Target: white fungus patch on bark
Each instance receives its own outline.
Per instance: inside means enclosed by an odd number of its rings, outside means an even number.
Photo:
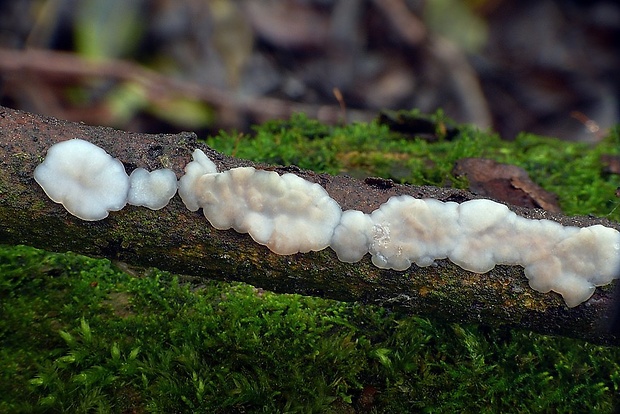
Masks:
[[[190,162],[185,168],[185,174],[179,179],[178,186],[178,190],[179,194],[187,208],[191,211],[196,211],[200,208],[200,204],[198,198],[200,194],[199,192],[198,181],[203,175],[210,174],[214,174],[218,172],[216,166],[207,156],[203,151],[196,149],[192,154],[193,161]]]
[[[130,187],[128,195],[128,204],[138,206],[143,206],[153,210],[158,210],[166,206],[170,200],[177,193],[177,181],[175,173],[169,169],[160,169],[150,172],[143,168],[137,168],[130,174]]]
[[[502,204],[489,200],[472,200],[460,204],[429,199],[418,199],[405,195],[393,197],[370,214],[354,210],[343,211],[320,184],[309,182],[294,174],[283,174],[243,166],[219,173],[214,163],[198,148],[178,183],[179,195],[189,210],[196,211],[200,208],[213,227],[247,233],[257,242],[282,255],[321,250],[330,246],[342,262],[358,262],[369,252],[376,267],[404,271],[412,265],[429,266],[439,259],[448,259],[469,272],[484,273],[501,264],[522,266],[532,288],[541,292],[553,291],[561,294],[568,306],[574,307],[590,298],[596,287],[608,284],[620,274],[620,231],[600,225],[583,228],[564,226],[554,221],[527,219],[519,216]],[[163,207],[174,194],[176,183],[174,172],[135,170],[130,181],[121,163],[96,146],[80,139],[54,144],[44,162],[35,169],[35,179],[52,200],[63,204],[69,212],[85,220],[97,220],[107,217],[108,211],[120,210],[127,202],[155,209]]]
[[[340,207],[319,184],[309,182],[293,174],[280,175],[276,172],[260,170],[250,167],[235,168],[221,173],[212,173],[205,169],[203,175],[195,177],[194,172],[200,168],[192,163],[203,164],[201,154],[195,154],[194,160],[186,168],[187,174],[192,174],[189,179],[181,178],[183,188],[187,184],[188,190],[180,194],[183,201],[190,210],[198,206],[202,208],[205,216],[212,226],[221,230],[232,228],[241,233],[247,233],[258,243],[266,246],[276,254],[289,254],[321,250],[329,246],[335,227],[339,222],[342,213]]]
[[[108,211],[118,211],[126,205],[129,186],[129,178],[122,163],[108,154],[101,148],[89,142],[79,139],[73,139],[55,144],[48,151],[44,162],[37,166],[34,172],[34,178],[51,200],[63,205],[68,212],[84,220],[91,221],[100,220],[108,216]]]
[[[432,199],[421,200],[408,196],[401,196],[392,198],[369,216],[373,222],[368,250],[375,266],[404,271],[412,263],[422,266],[429,266],[437,259],[447,258],[464,269],[478,273],[486,273],[498,264],[521,265],[531,287],[540,292],[554,291],[562,295],[567,305],[573,307],[589,299],[597,286],[608,284],[617,277],[620,269],[620,234],[617,230],[600,225],[583,228],[564,226],[554,221],[526,219],[517,215],[502,204],[489,200],[473,200],[458,204],[449,202],[445,203]]]

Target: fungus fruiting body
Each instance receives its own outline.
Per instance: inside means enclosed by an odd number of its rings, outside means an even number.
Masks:
[[[341,212],[340,207],[319,184],[309,182],[293,174],[280,175],[276,172],[260,170],[250,167],[235,168],[221,173],[212,173],[210,168],[205,169],[204,154],[194,152],[194,159],[186,168],[190,178],[182,178],[183,191],[180,195],[187,207],[191,210],[201,207],[205,216],[214,228],[222,230],[232,228],[239,232],[248,233],[255,241],[268,247],[275,253],[286,254],[321,250],[329,246],[334,229],[340,220]],[[194,176],[193,172],[202,168],[207,172],[200,176]]]
[[[551,220],[532,220],[519,216],[504,205],[490,200],[473,200],[459,203],[417,198],[406,195],[392,197],[369,215],[355,209],[342,212],[338,203],[318,184],[307,181],[294,174],[282,174],[243,166],[218,173],[214,163],[198,148],[178,183],[179,195],[190,212],[202,208],[204,215],[215,229],[230,229],[249,234],[255,241],[282,255],[321,250],[330,246],[342,262],[356,262],[369,252],[376,267],[404,271],[412,265],[429,266],[439,259],[448,259],[466,270],[478,273],[488,272],[498,264],[522,265],[531,287],[540,292],[554,291],[562,295],[567,305],[573,307],[589,299],[596,287],[609,283],[620,274],[620,231],[600,225],[583,228],[564,226]],[[137,168],[132,174],[131,183],[121,163],[97,147],[85,141],[71,140],[52,146],[45,161],[35,169],[35,178],[52,200],[62,203],[71,213],[85,220],[98,220],[106,217],[109,211],[121,209],[127,201],[154,209],[162,208],[174,194],[177,185],[173,171],[152,172]]]
[[[192,155],[193,160],[185,168],[185,173],[180,179],[178,183],[178,188],[179,194],[187,208],[191,211],[196,211],[200,208],[199,199],[198,182],[201,177],[207,174],[214,174],[218,172],[215,164],[200,150],[196,149]]]
[[[458,216],[457,210],[459,205],[454,202],[445,203],[432,199],[418,199],[408,196],[398,196],[391,198],[378,209],[372,212],[370,216],[373,224],[369,249],[373,262],[377,267],[404,270],[410,267],[412,263],[422,266],[429,266],[437,259],[443,259],[447,257],[459,235]]]
[[[121,162],[108,154],[104,150],[89,142],[78,139],[73,139],[56,144],[49,149],[43,163],[36,167],[34,174],[35,180],[43,189],[50,199],[61,204],[72,214],[84,220],[93,221],[102,219],[108,216],[108,211],[118,211],[126,205],[129,188],[129,179]]]
[[[153,210],[158,210],[166,206],[171,198],[177,193],[177,181],[175,173],[169,169],[160,169],[150,172],[142,168],[137,168],[130,174],[130,186],[128,196],[128,204],[147,207]]]
[[[616,230],[600,225],[583,228],[564,226],[549,220],[533,220],[518,216],[504,205],[490,200],[472,200],[460,204],[429,199],[418,199],[406,195],[391,198],[378,209],[367,215],[345,211],[341,222],[335,231],[331,246],[342,260],[351,262],[360,260],[365,252],[371,253],[373,265],[401,271],[410,267],[412,263],[422,267],[432,265],[436,259],[447,258],[464,269],[478,273],[485,273],[493,269],[497,264],[522,265],[531,287],[540,292],[554,291],[561,294],[568,306],[575,306],[589,298],[597,287],[607,284],[617,277],[620,269],[620,233]]]
[[[336,253],[340,261],[351,263],[360,261],[368,251],[371,240],[370,230],[373,226],[373,222],[369,215],[357,210],[348,210],[342,213],[341,219],[334,231],[331,241],[330,246]]]

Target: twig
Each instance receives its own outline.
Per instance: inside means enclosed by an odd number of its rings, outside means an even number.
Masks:
[[[220,110],[233,110],[249,114],[257,122],[278,118],[288,118],[291,114],[301,112],[326,123],[335,124],[341,121],[341,109],[339,105],[316,105],[299,103],[268,97],[242,97],[214,87],[194,83],[162,75],[132,62],[119,60],[88,60],[71,53],[32,49],[20,50],[0,49],[0,73],[13,80],[30,76],[52,80],[56,79],[65,82],[69,79],[74,80],[85,78],[104,78],[119,81],[134,82],[144,87],[152,99],[179,95],[200,100]],[[368,121],[374,117],[375,113],[368,111],[349,109],[347,113],[349,121]]]
[[[482,275],[466,271],[447,260],[439,260],[436,266],[414,267],[402,272],[374,267],[368,257],[356,263],[341,263],[332,250],[281,256],[256,243],[246,234],[214,230],[200,212],[190,212],[176,196],[163,210],[155,211],[140,207],[128,206],[101,221],[86,222],[69,215],[61,205],[51,202],[33,179],[33,171],[52,144],[76,137],[81,137],[103,148],[127,166],[144,167],[151,170],[165,166],[181,175],[195,148],[204,150],[221,170],[254,164],[248,161],[227,157],[198,142],[194,134],[156,135],[128,133],[111,129],[67,122],[0,107],[0,242],[11,244],[26,244],[54,251],[72,251],[93,256],[103,256],[137,266],[159,268],[181,274],[241,281],[272,290],[329,297],[340,300],[354,300],[402,309],[406,312],[451,321],[484,323],[491,326],[510,325],[540,332],[579,337],[595,342],[618,342],[616,334],[603,330],[615,305],[612,286],[597,289],[587,303],[569,309],[558,294],[536,292],[531,289],[520,266],[498,266]],[[421,198],[465,201],[476,197],[462,190],[431,187],[413,187],[373,180],[364,182],[343,176],[333,176],[297,169],[273,167],[278,172],[292,172],[307,180],[319,183],[342,208],[370,212],[393,196],[406,194]],[[618,224],[603,219],[568,217],[535,209],[513,208],[516,213],[535,219],[548,218],[566,225],[585,226],[603,224],[617,228]]]

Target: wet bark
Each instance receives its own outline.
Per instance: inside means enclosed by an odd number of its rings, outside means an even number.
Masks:
[[[242,166],[274,169],[280,172],[292,172],[308,180],[320,183],[343,208],[370,212],[395,195],[408,194],[416,197],[462,202],[477,197],[462,190],[400,185],[379,179],[358,180],[343,176],[333,176],[300,170],[296,167],[271,167],[225,156],[198,142],[195,134],[155,135],[132,133],[47,118],[0,106],[0,244],[24,244],[56,252],[71,251],[95,257],[104,257],[140,267],[155,267],[177,273],[215,279],[241,281],[278,292],[291,292],[348,301],[358,301],[400,309],[406,312],[445,321],[482,323],[491,326],[507,325],[545,333],[576,337],[599,343],[619,343],[618,335],[608,330],[614,305],[614,289],[619,282],[598,289],[590,300],[574,308],[567,308],[561,297],[555,293],[543,294],[530,289],[520,266],[499,266],[483,275],[466,271],[444,259],[426,268],[414,266],[403,272],[379,269],[373,266],[368,256],[358,263],[350,264],[339,262],[331,249],[304,254],[281,256],[256,243],[247,235],[213,229],[200,212],[189,212],[176,195],[163,210],[155,211],[131,205],[101,221],[87,222],[70,215],[62,206],[51,201],[33,179],[33,172],[53,143],[73,138],[87,139],[123,162],[128,173],[141,166],[148,169],[171,168],[180,178],[194,148],[201,148],[222,170]],[[584,226],[602,224],[619,229],[619,224],[586,217],[568,217],[535,209],[511,207],[516,213],[529,218],[555,220],[565,225]]]

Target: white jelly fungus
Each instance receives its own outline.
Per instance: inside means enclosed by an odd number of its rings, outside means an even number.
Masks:
[[[343,212],[339,223],[336,227],[331,241],[330,246],[337,254],[339,260],[345,262],[352,263],[361,260],[368,251],[370,243],[370,239],[373,226],[373,222],[369,215],[357,210],[348,210]]]
[[[121,162],[108,154],[102,149],[86,141],[78,139],[73,139],[53,145],[48,151],[43,163],[36,167],[34,174],[35,180],[43,189],[50,199],[63,205],[71,214],[88,221],[100,220],[108,216],[108,211],[118,211],[126,205],[129,186],[129,179]]]
[[[370,253],[373,264],[381,268],[403,271],[412,265],[429,266],[437,260],[446,258],[468,271],[483,273],[490,271],[498,264],[521,265],[531,287],[540,292],[554,291],[561,294],[568,306],[573,307],[587,300],[598,286],[606,285],[620,275],[620,231],[600,225],[583,228],[563,226],[555,221],[525,219],[503,205],[490,200],[472,200],[460,204],[429,199],[418,199],[405,195],[393,197],[370,214],[354,210],[342,212],[340,207],[319,184],[309,182],[293,174],[279,174],[250,167],[235,168],[220,173],[213,162],[198,148],[178,183],[179,193],[188,210],[196,211],[200,208],[213,227],[247,233],[257,242],[282,255],[320,250],[330,246],[342,262],[360,261],[366,253]],[[154,209],[162,208],[174,194],[177,182],[171,170],[148,171],[139,168],[132,173],[131,184],[121,163],[94,145],[82,140],[72,140],[53,145],[43,163],[35,169],[35,178],[52,200],[62,203],[71,213],[85,220],[98,220],[107,216],[109,211],[121,209],[127,201]]]
[[[593,294],[595,288],[609,283],[620,274],[620,231],[599,225],[584,228],[566,227],[551,220],[532,220],[518,216],[504,205],[490,200],[473,200],[458,204],[451,202],[444,203],[433,199],[416,199],[406,195],[391,198],[370,214],[350,210],[343,213],[341,221],[336,228],[330,245],[341,261],[350,262],[359,261],[367,251],[376,267],[404,271],[414,263],[419,266],[429,266],[437,259],[447,258],[464,269],[478,273],[485,273],[493,269],[497,264],[522,265],[531,287],[540,292],[554,291],[562,295],[568,306],[573,307],[585,301]]]
[[[158,210],[166,206],[171,198],[177,193],[177,181],[175,173],[169,169],[160,169],[150,172],[142,168],[137,168],[130,174],[130,187],[128,195],[128,204],[147,207],[153,210]]]
[[[198,200],[199,193],[197,186],[197,182],[199,178],[206,174],[218,173],[216,165],[206,156],[203,151],[196,149],[192,155],[193,160],[185,168],[185,174],[179,179],[178,186],[178,190],[179,194],[187,208],[191,211],[197,211],[200,207]]]
[[[371,241],[369,248],[373,263],[379,268],[391,268],[397,270],[405,270],[415,263],[419,266],[428,266],[438,259],[446,258],[453,247],[459,231],[457,223],[457,212],[458,204],[453,202],[445,203],[432,199],[418,199],[408,196],[398,196],[391,198],[370,215],[373,225]]]
[[[217,229],[228,229],[232,228],[241,233],[249,233],[253,239],[278,254],[291,254],[299,252],[317,251],[328,247],[335,227],[340,221],[341,211],[340,207],[319,184],[309,182],[293,174],[280,175],[271,171],[257,170],[252,167],[241,167],[215,174],[208,168],[203,168],[201,176],[194,176],[194,171],[199,171],[200,162],[204,154],[194,152],[194,159],[199,165],[188,166],[186,172],[193,175],[187,179],[182,176],[180,196],[190,211],[200,206],[211,225]]]

